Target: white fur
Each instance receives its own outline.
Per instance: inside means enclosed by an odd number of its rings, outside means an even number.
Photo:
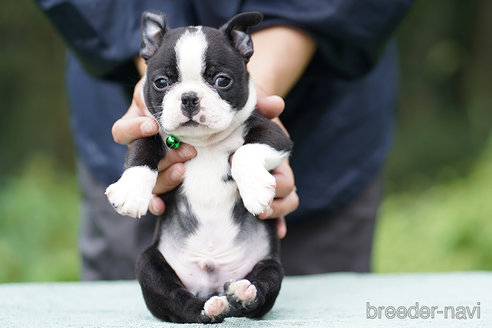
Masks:
[[[191,32],[188,30],[184,33],[177,42],[175,48],[177,63],[180,75],[182,81],[191,82],[202,82],[202,73],[205,68],[205,55],[207,48],[207,41],[205,36],[201,29],[201,25],[196,27],[196,32]]]
[[[213,296],[205,302],[204,307],[201,314],[204,315],[214,318],[228,311],[230,306],[225,296]]]
[[[125,170],[120,179],[115,183],[109,186],[106,190],[106,195],[110,202],[121,215],[126,215],[139,218],[147,212],[152,196],[152,191],[155,185],[158,173],[146,166],[135,166]]]
[[[176,84],[166,95],[163,100],[163,106],[164,110],[161,117],[161,123],[164,129],[175,134],[182,134],[186,131],[190,131],[194,134],[201,132],[200,128],[192,127],[193,128],[179,126],[190,119],[181,112],[181,97],[183,93],[192,92],[196,92],[200,100],[200,111],[192,119],[208,128],[205,132],[208,134],[220,131],[228,127],[234,117],[234,113],[229,104],[220,97],[217,93],[204,83],[190,82]],[[202,121],[199,120],[202,115],[203,117]]]
[[[177,136],[184,142],[197,147],[204,147],[222,142],[230,137],[251,115],[255,108],[257,99],[256,93],[256,89],[252,80],[249,80],[249,93],[247,102],[241,110],[237,111],[224,111],[225,116],[232,113],[231,119],[228,126],[224,129],[219,131],[210,129],[208,126],[184,127],[180,127],[173,133]],[[163,138],[167,137],[167,134],[163,133]],[[218,95],[214,91],[214,95]]]
[[[287,152],[280,152],[269,146],[264,144],[248,144],[240,147],[235,153],[232,161],[231,172],[232,177],[236,182],[245,207],[251,213],[255,215],[259,214],[266,210],[270,205],[274,197],[276,184],[275,179],[268,171],[278,166],[281,162],[288,154]]]
[[[199,229],[186,240],[184,244],[173,244],[174,238],[166,238],[167,231],[163,228],[159,250],[173,268],[186,288],[196,295],[205,296],[209,295],[215,291],[221,291],[224,283],[232,279],[240,279],[250,272],[254,265],[269,253],[268,235],[263,225],[259,226],[260,231],[254,233],[243,241],[239,242],[235,239],[239,232],[239,226],[233,221],[232,210],[239,196],[236,184],[232,181],[223,181],[228,168],[230,153],[236,149],[244,142],[241,129],[237,129],[226,141],[207,147],[197,147],[197,156],[186,163],[185,179],[182,186],[182,191],[186,196],[193,212],[199,223]],[[212,273],[208,273],[206,269],[212,265],[216,270]]]

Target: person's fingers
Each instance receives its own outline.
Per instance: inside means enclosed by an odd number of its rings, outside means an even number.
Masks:
[[[195,148],[187,144],[183,144],[177,149],[169,150],[164,158],[159,162],[158,167],[159,174],[153,192],[156,195],[165,193],[177,187],[183,180],[185,171],[184,162],[196,156],[196,152]],[[165,209],[164,203],[160,197],[155,196],[150,204],[149,209],[154,215],[161,215]]]
[[[149,205],[149,211],[153,214],[158,216],[163,214],[165,210],[165,204],[163,200],[158,196],[154,194],[150,204]]]
[[[298,207],[299,203],[299,198],[295,190],[287,196],[283,198],[278,198],[273,200],[272,205],[263,212],[258,215],[258,219],[265,219],[276,218],[280,217],[285,216],[294,211]]]
[[[279,116],[282,112],[284,110],[285,104],[284,100],[278,96],[274,95],[272,96],[259,96],[257,100],[257,108],[260,113],[264,116],[271,119]]]
[[[129,115],[136,114],[142,116],[146,115],[147,109],[144,102],[143,95],[143,79],[140,79],[135,86],[132,101],[132,103],[128,112],[126,113]]]
[[[277,221],[277,234],[279,238],[279,239],[283,239],[286,236],[287,232],[287,228],[286,224],[285,217],[281,216],[283,217],[278,218]]]
[[[194,147],[187,144],[182,143],[178,149],[171,149],[167,151],[166,155],[158,164],[158,172],[165,170],[175,163],[184,162],[196,156],[197,153]]]
[[[177,187],[183,180],[185,171],[184,163],[173,163],[170,167],[163,171],[159,173],[153,192],[155,194],[162,194],[170,191]]]
[[[276,180],[276,191],[275,198],[281,198],[285,197],[288,195],[294,190],[295,186],[294,174],[289,164],[288,159],[285,159],[280,165],[273,170],[273,175]]]
[[[123,117],[114,123],[112,128],[112,132],[113,138],[116,143],[126,145],[137,139],[148,137],[154,135],[159,132],[159,127],[156,121],[149,117],[145,117],[142,116],[138,117]]]
[[[120,144],[128,144],[137,139],[154,135],[159,132],[159,127],[156,121],[149,114],[144,103],[142,93],[142,86],[143,80],[140,80],[135,87],[132,102],[126,113],[118,120],[113,124],[112,131],[113,139]]]

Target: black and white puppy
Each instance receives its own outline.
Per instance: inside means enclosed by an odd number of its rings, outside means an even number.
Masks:
[[[185,163],[186,171],[184,181],[177,189],[162,196],[166,203],[166,212],[159,221],[153,243],[138,259],[136,271],[148,309],[159,319],[177,322],[220,322],[227,316],[260,317],[271,309],[279,292],[284,272],[279,261],[279,249],[275,220],[260,220],[255,216],[268,208],[275,194],[275,179],[269,172],[290,154],[292,143],[278,126],[255,111],[256,97],[255,88],[245,67],[254,50],[247,29],[262,22],[262,15],[258,13],[246,13],[238,15],[218,29],[202,26],[169,29],[164,13],[148,11],[143,14],[141,54],[148,64],[143,91],[146,106],[160,125],[160,135],[135,141],[129,147],[125,171],[117,182],[107,188],[107,197],[119,213],[135,217],[145,214],[148,208],[157,176],[158,161],[166,154],[165,139],[170,133],[196,148],[198,156]]]

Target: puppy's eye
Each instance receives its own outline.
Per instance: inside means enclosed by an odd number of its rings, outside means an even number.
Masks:
[[[169,85],[167,80],[165,78],[161,77],[154,81],[154,85],[156,89],[161,90],[165,89],[168,85]]]
[[[217,88],[224,89],[230,86],[232,82],[232,79],[224,75],[220,75],[216,77],[214,84]]]

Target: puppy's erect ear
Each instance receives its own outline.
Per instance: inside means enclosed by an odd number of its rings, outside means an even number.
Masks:
[[[145,11],[142,15],[142,28],[141,35],[140,56],[147,61],[158,49],[162,41],[162,38],[169,28],[167,24],[167,18],[165,14],[159,11]]]
[[[248,12],[239,14],[230,19],[227,23],[223,25],[220,29],[226,36],[230,41],[234,47],[244,58],[246,63],[248,62],[253,53],[253,46],[250,35],[247,32],[248,28],[257,25],[262,21],[263,17],[262,13],[256,12]]]

